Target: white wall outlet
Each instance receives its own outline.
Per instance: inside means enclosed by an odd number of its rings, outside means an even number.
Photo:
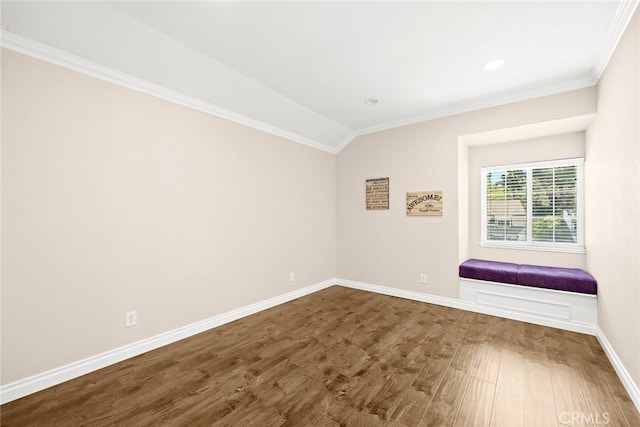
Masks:
[[[137,313],[134,309],[134,311],[129,311],[125,313],[125,327],[131,327],[136,325],[137,323]]]
[[[425,273],[421,273],[420,276],[420,283],[426,284],[427,282],[427,277]]]
[[[295,279],[295,274],[294,272],[290,272],[289,278],[290,282],[293,282]]]

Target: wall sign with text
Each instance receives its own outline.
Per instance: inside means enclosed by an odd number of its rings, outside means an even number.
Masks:
[[[385,178],[367,179],[366,182],[366,210],[389,210],[389,177]]]
[[[421,192],[406,192],[407,214],[409,216],[442,216],[443,199],[442,195],[442,191],[425,191]]]

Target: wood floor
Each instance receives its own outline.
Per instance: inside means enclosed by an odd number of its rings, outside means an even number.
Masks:
[[[579,425],[640,426],[640,418],[595,337],[340,287],[333,287],[226,325],[7,404],[1,407],[2,426],[227,426],[485,426],[542,426]]]

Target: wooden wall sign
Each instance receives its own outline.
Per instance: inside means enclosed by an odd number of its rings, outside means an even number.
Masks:
[[[442,209],[443,205],[442,196],[442,191],[428,191],[424,192],[406,192],[407,214],[409,216],[442,216]]]
[[[366,182],[366,210],[389,210],[389,177],[385,178],[367,179]]]

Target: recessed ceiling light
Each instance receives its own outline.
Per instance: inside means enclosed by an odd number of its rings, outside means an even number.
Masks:
[[[377,98],[369,98],[364,101],[365,104],[370,105],[374,105],[380,102],[381,101]]]
[[[482,69],[485,71],[493,71],[497,70],[501,68],[505,65],[506,61],[502,59],[496,59],[490,61],[483,65]]]

